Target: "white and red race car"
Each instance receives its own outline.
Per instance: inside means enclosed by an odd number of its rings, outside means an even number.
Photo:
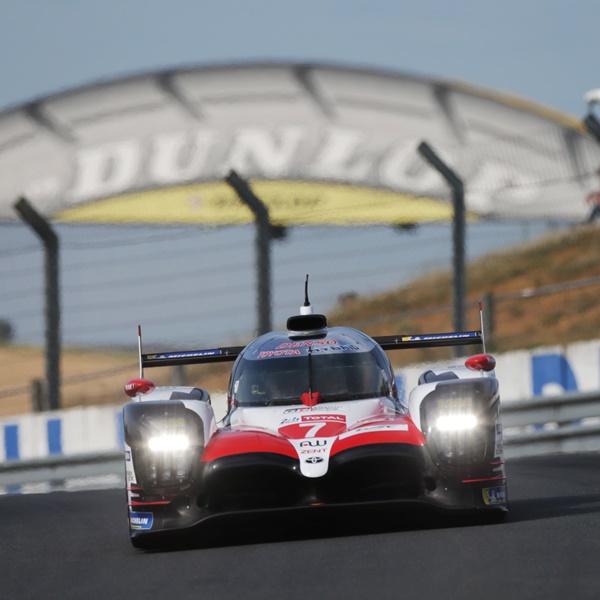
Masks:
[[[452,511],[468,511],[498,520],[508,511],[498,383],[494,373],[495,360],[488,354],[476,354],[453,368],[425,371],[405,402],[399,399],[393,370],[385,351],[406,348],[482,344],[481,331],[420,335],[370,337],[351,327],[328,327],[325,315],[313,314],[307,301],[300,314],[288,319],[287,330],[264,334],[246,346],[142,355],[140,338],[140,376],[124,386],[132,401],[124,406],[125,452],[130,537],[134,548],[150,548],[167,541],[172,533],[196,532],[206,520],[231,513],[306,508],[317,511],[324,506],[394,504],[400,512],[403,505],[418,503]],[[142,376],[144,367],[216,362],[234,361],[229,384],[227,416],[217,424],[208,392],[198,387],[157,387]]]

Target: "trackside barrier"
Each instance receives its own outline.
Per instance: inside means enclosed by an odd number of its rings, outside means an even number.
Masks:
[[[104,406],[82,407],[49,412],[14,416],[0,420],[0,478],[3,471],[15,469],[21,463],[26,469],[36,465],[56,466],[66,463],[84,462],[99,457],[111,457],[121,453],[124,445],[124,436],[122,414],[122,404]],[[211,397],[217,420],[225,415],[225,395],[216,394]]]
[[[504,433],[505,453],[506,457],[528,456],[559,453],[568,453],[600,450],[600,391],[599,392],[573,393],[552,397],[540,397],[522,401],[505,403],[502,407],[502,420]]]
[[[43,459],[50,460],[68,456],[91,455],[117,451],[123,447],[122,405],[110,405],[78,408],[17,416],[0,420],[0,464],[18,461],[29,462]]]

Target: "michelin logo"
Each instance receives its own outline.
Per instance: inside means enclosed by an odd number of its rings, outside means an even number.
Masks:
[[[484,501],[486,505],[490,505],[505,504],[507,500],[506,493],[506,486],[496,486],[498,487],[484,488],[482,491]]]
[[[142,530],[147,530],[152,528],[153,522],[153,513],[131,512],[130,515],[130,525],[131,529]]]
[[[215,349],[214,350],[194,351],[190,351],[171,353],[166,353],[146,356],[147,360],[166,359],[172,359],[187,358],[200,357],[220,355],[224,353],[221,350]]]
[[[462,339],[476,337],[479,332],[466,332],[462,333],[438,334],[415,336],[403,336],[402,339],[403,342],[416,341],[428,341],[445,340]]]

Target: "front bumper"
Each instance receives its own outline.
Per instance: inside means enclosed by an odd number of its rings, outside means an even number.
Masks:
[[[131,538],[153,536],[176,531],[184,532],[220,517],[301,512],[320,514],[329,509],[358,508],[392,509],[400,512],[419,506],[451,513],[466,511],[474,513],[503,512],[507,511],[506,484],[503,469],[496,464],[484,464],[445,470],[434,464],[426,447],[404,444],[376,444],[347,450],[331,457],[328,472],[324,477],[308,478],[301,474],[298,459],[276,454],[250,453],[223,457],[202,465],[195,484],[181,496],[150,498],[140,493],[136,504],[130,507]]]

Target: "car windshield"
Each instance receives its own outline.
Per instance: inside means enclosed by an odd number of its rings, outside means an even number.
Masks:
[[[243,359],[235,372],[232,393],[233,400],[239,406],[260,406],[294,404],[300,403],[302,394],[309,391],[309,386],[321,395],[321,402],[333,402],[378,397],[388,394],[390,386],[386,382],[385,372],[379,363],[375,351],[358,353],[344,352],[321,355],[313,354],[311,358],[311,375],[309,380],[309,356],[273,358],[258,360]]]

